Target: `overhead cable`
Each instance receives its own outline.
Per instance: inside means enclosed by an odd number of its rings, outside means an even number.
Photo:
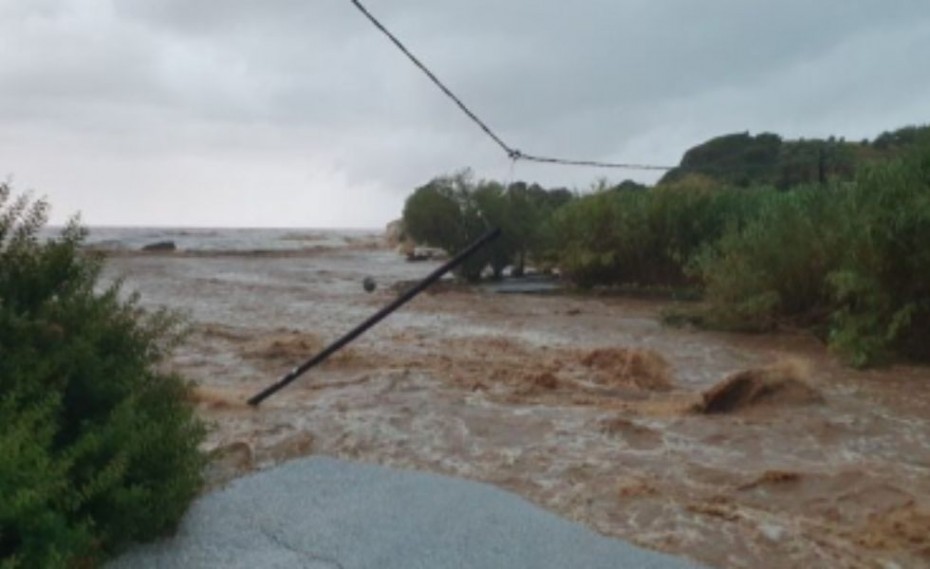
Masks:
[[[610,162],[594,160],[581,160],[542,156],[525,153],[509,145],[498,135],[457,96],[389,30],[357,0],[350,0],[355,7],[378,29],[451,100],[487,135],[514,161],[521,160],[540,163],[574,166],[585,166],[601,168],[610,168],[634,170],[655,170],[666,171],[676,168],[672,166],[665,166],[645,164]]]

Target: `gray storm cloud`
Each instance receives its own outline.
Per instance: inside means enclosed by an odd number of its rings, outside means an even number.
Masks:
[[[90,224],[129,224],[376,227],[397,216],[408,191],[435,175],[471,165],[479,176],[509,178],[511,163],[345,0],[316,1],[94,0],[3,0],[0,7],[0,174],[11,174],[16,186],[50,196],[59,220],[78,210]],[[396,1],[370,0],[367,6],[511,144],[526,151],[603,160],[676,163],[685,148],[724,132],[770,130],[790,136],[838,135],[857,139],[909,123],[925,123],[930,115],[930,73],[921,62],[930,50],[930,6],[924,1],[781,1],[594,0],[572,4],[547,0]],[[584,187],[606,172],[517,164],[512,175],[546,184]],[[649,173],[605,173],[650,181]]]

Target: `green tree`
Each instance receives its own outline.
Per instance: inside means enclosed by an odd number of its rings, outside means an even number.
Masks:
[[[200,488],[203,457],[197,448],[205,432],[188,401],[188,383],[160,366],[179,338],[177,318],[163,311],[145,313],[139,308],[137,296],[122,294],[119,283],[106,285],[99,280],[103,261],[80,251],[86,231],[73,221],[58,236],[45,240],[39,236],[49,210],[45,201],[32,202],[25,195],[14,199],[8,184],[0,185],[0,414],[4,419],[0,435],[0,567],[67,567],[93,565],[130,542],[152,539],[172,529]]]
[[[479,259],[485,259],[490,267],[495,278],[502,278],[505,268],[511,265],[520,242],[519,228],[513,216],[513,207],[508,195],[500,183],[484,181],[478,184],[473,189],[470,196],[473,202],[474,214],[479,235],[488,228],[497,227],[502,228],[501,236],[487,246],[477,254]]]
[[[403,221],[408,234],[417,242],[443,249],[451,254],[459,253],[491,227],[491,223],[484,215],[488,212],[492,218],[497,216],[494,189],[488,188],[476,195],[477,187],[469,170],[464,170],[452,175],[438,177],[414,191],[405,203]],[[456,269],[458,275],[471,281],[479,279],[483,270],[491,261],[494,249],[486,247],[469,257]]]
[[[427,184],[416,189],[406,201],[403,213],[403,225],[408,235],[416,242],[444,249],[449,252],[453,252],[460,247],[465,235],[465,221],[461,206],[462,196],[467,190],[467,171],[451,176],[435,178]]]

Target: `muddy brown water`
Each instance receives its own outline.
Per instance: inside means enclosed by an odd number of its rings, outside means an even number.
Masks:
[[[241,402],[391,300],[390,285],[424,276],[435,265],[406,263],[393,252],[380,250],[335,250],[288,256],[122,255],[109,259],[107,275],[124,275],[127,289],[141,292],[144,305],[176,308],[188,314],[195,332],[170,363],[198,383],[199,410],[212,426],[206,448],[216,456],[209,474],[214,484],[304,454],[321,454],[404,468],[427,470],[492,483],[600,532],[725,568],[868,567],[930,567],[930,369],[902,366],[859,373],[839,365],[815,340],[801,335],[746,336],[664,328],[657,321],[660,302],[562,296],[501,295],[454,289],[423,295],[352,344],[350,348],[253,410]],[[692,411],[704,393],[732,373],[786,363],[818,394],[813,398],[783,398],[735,412],[707,415]],[[371,274],[379,285],[374,294],[365,294],[361,280]]]

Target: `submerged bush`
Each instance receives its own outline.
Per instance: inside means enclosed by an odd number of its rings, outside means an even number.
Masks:
[[[205,432],[186,400],[188,385],[179,377],[159,368],[177,338],[177,320],[165,312],[143,313],[136,297],[122,298],[119,284],[100,284],[101,261],[79,251],[86,232],[73,221],[56,237],[44,241],[39,234],[46,222],[48,205],[42,201],[33,203],[26,197],[13,198],[9,186],[0,183],[0,415],[4,419],[0,431],[0,568],[92,566],[130,542],[151,539],[173,529],[200,487],[203,458],[197,448]]]
[[[719,241],[705,248],[693,261],[691,271],[705,283],[709,309],[703,316],[704,323],[717,327],[765,331],[787,321],[820,330],[831,347],[857,367],[884,361],[896,354],[922,359],[930,357],[930,199],[930,144],[916,147],[908,157],[864,168],[853,183],[829,187],[809,187],[771,196],[758,211],[758,215],[744,227],[731,227]]]

